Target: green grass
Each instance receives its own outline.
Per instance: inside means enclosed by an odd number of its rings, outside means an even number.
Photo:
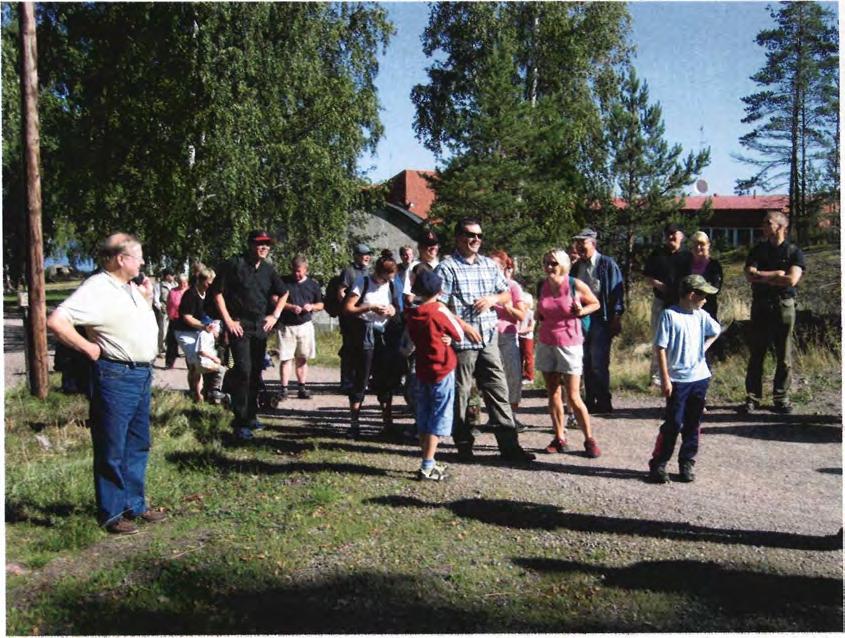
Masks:
[[[94,525],[90,442],[81,399],[52,393],[49,411],[18,389],[7,394],[6,449],[6,559],[30,569],[54,569],[45,587],[32,590],[31,576],[8,576],[8,600],[19,601],[18,588],[29,588],[28,604],[8,604],[6,629],[9,634],[373,633],[554,632],[697,630],[827,630],[841,622],[841,595],[831,607],[828,586],[806,578],[782,584],[775,568],[734,569],[705,562],[665,559],[700,551],[694,541],[653,539],[627,534],[620,554],[619,536],[605,530],[567,528],[562,518],[592,514],[578,498],[568,499],[566,509],[527,501],[508,481],[492,480],[475,494],[461,494],[456,486],[423,484],[410,480],[417,452],[348,443],[314,429],[290,427],[295,418],[272,419],[271,428],[252,445],[231,447],[227,442],[228,414],[213,406],[196,407],[180,393],[155,392],[148,494],[171,513],[169,522],[127,539],[108,537]],[[34,438],[35,429],[54,444],[45,451]]]

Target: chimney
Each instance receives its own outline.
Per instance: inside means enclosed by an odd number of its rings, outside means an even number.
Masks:
[[[753,190],[752,194],[752,198],[756,198],[756,190],[757,189]]]

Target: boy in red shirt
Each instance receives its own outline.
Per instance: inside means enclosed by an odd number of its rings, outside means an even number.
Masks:
[[[441,278],[430,270],[417,268],[411,293],[422,299],[420,305],[405,310],[405,321],[408,333],[416,348],[416,418],[422,454],[422,463],[416,477],[421,480],[443,480],[445,476],[445,466],[435,464],[434,458],[439,438],[451,435],[453,419],[456,355],[451,346],[453,340],[460,341],[463,337],[462,329],[447,308],[437,300],[442,284]]]

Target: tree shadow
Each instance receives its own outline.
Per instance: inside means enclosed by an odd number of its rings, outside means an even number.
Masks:
[[[62,626],[51,627],[47,633],[63,634],[176,635],[203,634],[209,635],[359,634],[416,633],[547,632],[560,630],[560,619],[530,622],[504,611],[491,600],[453,602],[449,573],[425,572],[421,575],[392,574],[373,570],[360,571],[342,575],[315,575],[292,582],[290,575],[276,576],[255,568],[240,569],[206,568],[187,571],[174,566],[149,566],[158,596],[127,595],[127,591],[99,591],[55,600]],[[575,620],[562,623],[568,631],[577,631]]]
[[[284,428],[273,428],[281,435],[270,437],[259,437],[251,440],[246,444],[255,448],[261,447],[282,454],[298,456],[306,452],[312,452],[322,450],[369,454],[388,454],[392,456],[404,456],[419,457],[420,453],[418,443],[414,442],[402,443],[384,441],[382,446],[374,444],[383,441],[374,436],[370,437],[365,434],[357,440],[348,442],[321,438],[315,440],[315,434],[311,433],[304,436],[301,428]],[[408,449],[409,445],[413,445],[415,449]],[[331,433],[337,435],[336,430]],[[286,429],[289,433],[285,434]]]
[[[75,514],[82,514],[94,517],[96,513],[94,507],[82,507],[66,502],[58,502],[47,504],[39,504],[27,499],[23,500],[7,496],[5,503],[5,520],[6,524],[27,523],[41,527],[54,527],[56,523],[55,519],[65,519]]]
[[[842,475],[842,468],[817,468],[817,472],[825,474]]]
[[[724,544],[734,544],[820,551],[842,550],[842,538],[840,533],[824,536],[818,536],[780,532],[706,527],[683,522],[622,518],[566,512],[553,505],[489,499],[464,499],[442,504],[428,502],[412,497],[394,495],[372,498],[365,502],[391,506],[435,509],[442,507],[461,517],[512,529],[540,529],[550,531],[558,529],[594,533],[603,533]]]
[[[676,560],[641,562],[619,568],[546,558],[516,558],[512,561],[519,566],[536,572],[563,574],[588,574],[600,577],[604,586],[637,591],[656,591],[693,596],[705,600],[707,605],[741,617],[749,615],[787,617],[804,631],[839,631],[842,627],[842,608],[843,584],[841,579],[809,576],[774,574],[727,568],[716,563],[685,560]],[[701,631],[701,626],[689,625],[675,629]]]
[[[194,471],[203,468],[211,468],[223,476],[234,473],[247,474],[263,474],[267,475],[290,474],[298,472],[313,473],[322,473],[327,472],[351,474],[370,476],[385,476],[398,475],[402,473],[351,463],[327,463],[289,462],[273,463],[252,459],[233,459],[212,450],[197,452],[179,451],[165,454],[165,459],[169,462],[174,464],[178,469]]]
[[[731,435],[769,441],[828,444],[842,442],[842,430],[841,425],[836,427],[805,422],[806,423],[770,423],[746,425],[714,426],[706,426],[701,428],[702,433],[721,435]],[[707,418],[708,423],[714,419]]]

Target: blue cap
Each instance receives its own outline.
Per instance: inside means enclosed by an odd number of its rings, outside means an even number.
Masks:
[[[440,292],[442,285],[442,278],[430,270],[421,269],[416,274],[414,282],[412,286],[412,293],[427,298],[431,297]]]

